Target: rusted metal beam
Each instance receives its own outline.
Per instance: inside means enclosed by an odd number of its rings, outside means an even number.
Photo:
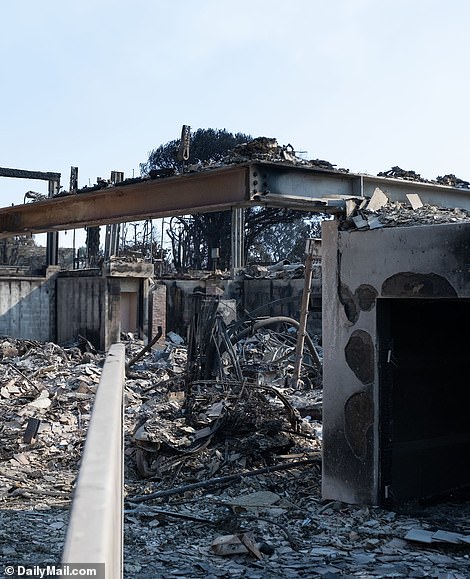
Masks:
[[[470,189],[454,187],[434,183],[410,181],[396,178],[368,176],[327,169],[256,161],[186,174],[106,188],[95,191],[59,196],[39,202],[0,209],[0,238],[19,234],[61,230],[193,213],[216,211],[252,205],[280,206],[307,211],[338,213],[344,211],[346,200],[355,197],[370,197],[378,186],[391,200],[407,202],[406,194],[417,192],[423,202],[443,207],[458,207],[470,211]]]
[[[26,232],[38,233],[48,231],[68,229],[87,226],[95,226],[121,222],[143,220],[149,218],[228,209],[232,206],[242,205],[249,201],[248,178],[248,170],[246,166],[236,166],[220,169],[136,183],[131,185],[110,187],[102,190],[58,197],[34,203],[0,209],[0,237],[5,237]]]
[[[423,203],[449,208],[459,207],[470,211],[470,189],[463,187],[454,187],[432,182],[413,181],[396,178],[346,173],[340,171],[299,166],[290,166],[286,164],[254,163],[250,165],[250,180],[252,196],[257,202],[270,206],[286,206],[307,211],[316,205],[320,211],[339,212],[343,210],[346,199],[354,197],[371,197],[377,186],[393,201],[408,203],[406,195],[412,193],[418,193]]]
[[[61,174],[53,172],[45,172],[25,170],[8,168],[4,168],[0,167],[0,177],[16,178],[27,179],[39,180],[54,181],[60,181]]]

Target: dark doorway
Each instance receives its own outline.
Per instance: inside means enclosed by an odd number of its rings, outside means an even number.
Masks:
[[[443,299],[402,299],[378,300],[379,373],[380,463],[381,498],[384,505],[396,504],[409,499],[435,496],[470,484],[470,300]]]

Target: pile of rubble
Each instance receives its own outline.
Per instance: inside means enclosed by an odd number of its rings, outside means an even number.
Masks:
[[[265,266],[257,264],[250,264],[237,271],[236,277],[239,279],[296,279],[303,278],[304,276],[305,267],[303,263],[292,263],[287,259],[272,265]]]
[[[57,563],[60,559],[67,523],[72,490],[75,483],[95,393],[99,382],[104,356],[96,353],[84,338],[66,349],[52,343],[4,338],[0,340],[0,362],[2,369],[0,388],[0,559],[5,564]]]
[[[209,161],[190,164],[185,167],[185,171],[191,172],[198,171],[254,161],[285,164],[315,168],[328,171],[336,171],[348,173],[348,169],[340,168],[326,160],[316,159],[307,160],[299,156],[291,144],[283,145],[279,145],[275,138],[263,137],[257,137],[246,143],[242,143],[237,145],[231,150],[219,161]],[[149,175],[153,178],[164,176],[159,173]]]
[[[305,265],[299,262],[292,263],[287,258],[277,263],[269,265],[249,264],[244,267],[237,270],[235,276],[235,280],[252,279],[301,279],[304,277]],[[231,271],[222,271],[218,269],[214,271],[192,270],[186,273],[179,273],[165,274],[165,279],[186,279],[190,280],[195,279],[199,280],[214,279],[233,279]],[[313,278],[321,278],[321,258],[318,258],[313,268]]]
[[[232,151],[223,159],[223,164],[239,163],[254,160],[276,162],[288,162],[292,164],[303,164],[306,162],[297,156],[291,144],[280,146],[275,138],[259,137],[245,143],[236,145]]]
[[[338,168],[333,164],[328,161],[317,159],[306,160],[298,155],[291,144],[280,146],[275,138],[259,137],[245,143],[237,145],[229,154],[224,157],[221,163],[223,165],[227,165],[252,161],[259,161],[275,163],[287,163],[291,165],[298,165],[331,171],[349,172],[349,169]]]
[[[143,343],[125,335],[128,364],[125,388],[125,578],[149,578],[160,577],[207,578],[240,576],[255,579],[287,577],[446,577],[465,578],[470,572],[467,543],[469,503],[463,502],[431,507],[410,506],[402,513],[321,500],[321,391],[313,381],[319,370],[306,354],[303,381],[294,386],[290,383],[295,336],[282,325],[245,332],[245,325],[216,330],[205,307],[201,308],[203,319],[188,344],[173,332],[143,353]],[[79,461],[104,357],[93,351],[85,340],[68,347],[4,338],[1,343],[3,374],[0,384],[0,434],[2,438],[0,461],[0,561],[5,565],[56,563],[60,558]],[[201,350],[196,347],[209,330],[216,336],[215,363],[204,359],[207,342]],[[225,332],[233,346],[223,344]]]
[[[453,174],[447,174],[443,176],[439,176],[434,180],[429,180],[421,177],[421,175],[412,170],[404,170],[398,166],[394,166],[389,170],[383,172],[379,172],[377,176],[426,183],[433,183],[453,187],[466,189],[470,188],[470,183],[457,177]]]
[[[210,351],[206,342],[199,351],[194,346],[215,330],[204,306],[200,311],[204,320],[195,331],[198,338],[188,344],[189,365],[184,373],[178,373],[172,361],[163,369],[161,354],[154,354],[136,369],[133,383],[128,382],[127,430],[135,432],[127,446],[126,503],[126,527],[125,568],[127,577],[179,576],[209,578],[239,576],[255,579],[287,577],[432,577],[445,576],[462,579],[470,572],[467,546],[448,531],[456,531],[465,537],[469,504],[452,504],[425,509],[415,506],[402,514],[379,509],[322,501],[320,489],[321,413],[321,392],[305,379],[297,390],[290,384],[293,338],[287,330],[262,328],[235,341],[233,350],[223,348],[220,334],[215,355],[222,363],[210,363],[199,354]],[[146,373],[157,358],[163,378],[157,383]],[[448,542],[420,543],[428,534]],[[242,330],[225,329],[229,337],[242,334]],[[184,345],[177,341],[181,360]],[[165,343],[165,352],[177,346]],[[216,373],[208,377],[207,368]]]
[[[408,203],[404,203],[390,200],[384,192],[376,188],[370,200],[347,200],[347,215],[340,225],[341,230],[360,230],[375,229],[383,227],[403,227],[463,222],[470,222],[470,211],[458,208],[446,208],[423,204],[418,194],[407,194]]]
[[[304,394],[291,384],[295,339],[290,332],[280,334],[264,327],[253,336],[246,335],[241,327],[232,345],[228,332],[204,324],[191,348],[195,353],[183,373],[174,363],[174,350],[181,352],[182,347],[167,343],[163,352],[170,350],[172,355],[165,355],[158,351],[152,355],[159,365],[160,373],[158,385],[145,384],[146,396],[139,409],[133,437],[136,444],[136,466],[142,476],[161,480],[174,477],[184,465],[186,472],[192,468],[200,471],[196,478],[201,479],[203,465],[209,465],[208,475],[212,476],[224,467],[239,466],[248,467],[257,466],[264,460],[274,461],[274,455],[292,452],[309,452],[319,444],[313,433],[320,424],[306,421],[300,415],[321,418],[321,390],[311,388],[319,369],[311,365],[304,365],[303,383],[309,388]],[[209,339],[200,347],[201,336],[209,333]],[[305,448],[305,442],[311,435],[312,443]],[[133,388],[132,400],[136,400],[137,388]],[[138,381],[138,389],[142,389],[142,380]],[[213,352],[209,359],[204,359],[209,352]],[[210,343],[216,342],[214,351]]]

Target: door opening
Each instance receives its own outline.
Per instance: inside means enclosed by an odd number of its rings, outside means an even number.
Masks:
[[[121,331],[125,333],[131,332],[132,333],[138,333],[138,292],[121,292]]]
[[[442,299],[384,299],[378,300],[377,325],[379,344],[379,390],[380,482],[381,502],[385,505],[392,505],[411,499],[435,496],[470,484],[470,300]]]

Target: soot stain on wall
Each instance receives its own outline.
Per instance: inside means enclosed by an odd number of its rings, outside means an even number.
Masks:
[[[348,286],[344,284],[340,284],[338,293],[340,302],[344,308],[345,314],[349,322],[355,324],[358,320],[360,311],[355,297]]]
[[[369,384],[373,382],[374,378],[374,348],[371,336],[363,330],[355,330],[350,337],[345,347],[345,355],[347,363],[358,379],[364,384]]]
[[[374,419],[373,402],[371,393],[367,391],[362,391],[354,394],[349,397],[345,404],[344,410],[345,422],[345,434],[347,442],[356,458],[364,461],[367,455],[368,445],[368,433],[373,424]]]
[[[361,284],[353,294],[349,287],[345,284],[340,284],[339,291],[339,299],[344,308],[345,314],[349,322],[354,325],[358,320],[361,311],[371,311],[375,306],[378,295],[377,290],[372,285],[366,284]]]
[[[382,296],[387,297],[457,297],[457,292],[445,277],[439,275],[434,273],[425,274],[410,272],[402,272],[393,275],[385,280],[382,285]]]
[[[355,296],[360,309],[363,311],[371,311],[375,305],[378,294],[377,290],[371,285],[367,284],[362,284],[356,289]]]

